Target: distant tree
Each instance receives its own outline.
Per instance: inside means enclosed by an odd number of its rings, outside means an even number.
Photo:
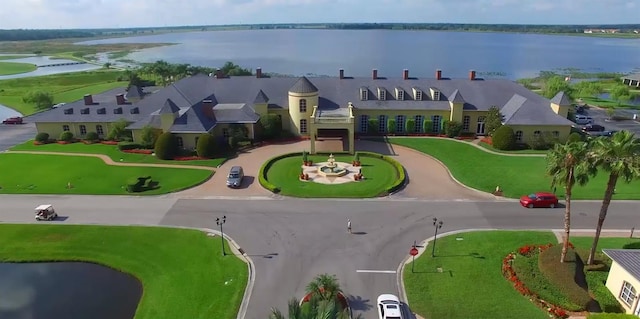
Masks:
[[[108,140],[112,140],[119,141],[129,137],[129,133],[126,129],[126,128],[129,124],[125,119],[121,119],[117,121],[113,123],[112,122],[107,138]]]
[[[543,88],[542,95],[547,98],[551,98],[561,91],[568,95],[572,97],[574,93],[574,91],[570,83],[563,78],[559,76],[553,76],[544,83]]]
[[[601,85],[596,82],[582,81],[577,83],[572,87],[575,93],[575,96],[580,97],[594,97],[602,93],[603,89]]]
[[[633,98],[633,94],[629,91],[629,87],[625,85],[622,85],[618,84],[611,89],[610,94],[610,98],[618,103],[619,107],[622,103],[627,102]]]
[[[250,69],[243,68],[238,65],[237,65],[232,62],[228,61],[220,68],[224,75],[229,76],[235,76],[252,75],[252,70]]]
[[[43,91],[31,91],[27,95],[23,97],[23,103],[34,104],[37,110],[45,110],[50,108],[53,104],[53,96],[51,93]]]
[[[113,64],[109,62],[105,62],[107,63],[104,63],[103,67],[106,69],[110,69],[110,68],[112,65]]]
[[[32,52],[36,55],[38,55],[42,54],[42,51],[41,50],[36,50]]]
[[[488,111],[485,120],[485,127],[486,133],[490,136],[494,135],[493,134],[498,128],[502,126],[503,116],[497,106],[491,106]]]

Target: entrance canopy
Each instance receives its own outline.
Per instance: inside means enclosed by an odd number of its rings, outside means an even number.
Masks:
[[[349,133],[347,135],[349,146],[349,153],[354,154],[354,124],[353,107],[350,102],[347,108],[327,109],[320,109],[316,106],[314,106],[313,112],[310,118],[310,125],[309,130],[311,146],[310,147],[310,153],[315,155],[315,142],[318,136],[318,130],[345,130]]]

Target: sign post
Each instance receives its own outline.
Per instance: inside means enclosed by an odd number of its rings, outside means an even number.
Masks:
[[[409,252],[412,257],[412,266],[411,270],[413,274],[414,273],[415,257],[418,253],[418,249],[416,248],[416,244],[414,241],[414,244],[410,250],[410,252]]]

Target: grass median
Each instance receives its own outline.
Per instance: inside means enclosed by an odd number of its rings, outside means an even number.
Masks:
[[[11,75],[30,72],[36,70],[37,66],[33,64],[27,63],[10,62],[6,62],[0,61],[0,76],[7,75]]]
[[[143,294],[134,319],[214,318],[231,319],[236,317],[247,282],[248,273],[246,264],[234,256],[222,256],[220,242],[220,237],[209,237],[205,233],[193,230],[149,227],[122,227],[62,225],[15,225],[5,224],[0,226],[0,262],[84,261],[98,263],[136,276],[143,284]]]
[[[188,166],[183,168],[143,167],[113,166],[105,164],[100,158],[59,155],[19,154],[5,153],[0,155],[0,194],[60,194],[123,195],[127,194],[126,185],[131,179],[144,176],[150,176],[152,180],[159,183],[157,188],[134,194],[139,195],[153,195],[169,193],[189,188],[204,182],[214,173],[210,170],[200,169],[193,169]]]

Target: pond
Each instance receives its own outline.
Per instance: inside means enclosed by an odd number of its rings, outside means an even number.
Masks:
[[[142,294],[142,284],[132,276],[97,264],[78,262],[50,262],[48,263],[0,263],[0,319],[84,319],[88,318],[97,319],[133,319]]]
[[[8,60],[2,60],[5,62],[29,63],[38,66],[38,67],[35,71],[17,74],[0,76],[0,80],[48,75],[95,70],[100,68],[103,66],[88,63],[84,64],[62,65],[46,67],[39,67],[45,65],[56,64],[73,63],[78,61],[76,61],[65,59],[58,59],[48,56],[29,56],[21,58]]]

